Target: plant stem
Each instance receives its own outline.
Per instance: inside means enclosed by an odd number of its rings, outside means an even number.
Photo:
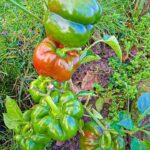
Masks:
[[[88,47],[84,49],[90,49],[97,44],[101,42],[103,42],[102,38],[101,40],[98,40],[96,41]]]
[[[130,131],[126,130],[123,130],[123,132],[128,134],[131,135],[135,133],[135,132]]]
[[[85,106],[84,107],[87,112],[96,123],[101,127],[103,131],[105,130],[105,126],[97,119],[89,109]]]
[[[20,9],[28,14],[32,17],[36,19],[38,21],[43,24],[43,21],[31,12],[26,9],[22,6],[13,0],[7,0],[9,1],[14,5]]]
[[[105,128],[103,124],[96,118],[90,110],[90,109],[87,108],[87,106],[91,97],[92,96],[88,96],[88,97],[84,105],[84,109],[85,108],[87,112],[96,123],[104,130],[105,130]]]
[[[60,114],[60,111],[56,105],[53,101],[51,97],[50,96],[46,96],[45,99],[45,100],[48,104],[52,111],[52,114],[57,116],[58,115]]]
[[[141,129],[138,130],[141,131],[148,135],[150,135],[150,131],[145,130]]]
[[[55,51],[57,52],[60,53],[58,52],[65,53],[71,51],[75,51],[73,50],[78,51],[80,51],[82,49],[80,48],[59,48]]]
[[[147,124],[143,126],[142,125],[141,129],[149,128],[150,126],[150,124]]]
[[[89,115],[84,114],[83,116],[90,118],[92,117]]]
[[[84,105],[86,107],[88,104],[91,97],[92,96],[88,96],[88,97]]]
[[[57,47],[56,52],[60,57],[65,58],[66,57],[66,53],[70,51],[75,51],[73,50],[78,51],[82,50],[80,49],[82,48],[58,48]]]
[[[128,101],[128,112],[130,112],[130,101],[128,91],[128,84],[125,82],[124,82],[126,89]]]
[[[67,86],[69,82],[67,81],[65,81],[64,84],[63,89],[66,90],[67,88]]]

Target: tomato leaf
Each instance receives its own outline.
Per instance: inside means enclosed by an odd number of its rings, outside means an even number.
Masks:
[[[120,121],[128,118],[131,118],[131,116],[129,112],[125,111],[121,111],[120,113],[119,111],[119,119]]]
[[[134,129],[134,126],[133,121],[129,118],[128,118],[121,120],[119,123],[119,125],[125,128],[125,129],[132,130]]]
[[[15,100],[11,99],[8,95],[6,98],[6,107],[7,113],[4,113],[3,116],[5,125],[9,128],[12,129],[16,128],[17,126],[23,122],[23,115]]]
[[[131,150],[140,150],[140,142],[137,138],[133,138],[131,142]]]
[[[141,143],[142,149],[142,150],[146,150],[150,149],[150,141],[146,140],[145,140],[141,142],[142,144]]]
[[[118,126],[118,122],[113,122],[110,126],[110,127],[120,134],[123,135],[124,134],[123,131],[122,127],[119,125]]]
[[[102,92],[106,90],[100,85],[101,84],[96,83],[92,86],[96,89],[97,94],[98,92]]]
[[[149,150],[150,148],[150,142],[146,140],[142,141],[141,141],[134,137],[131,142],[131,150]]]
[[[84,121],[81,119],[80,118],[79,125],[79,131],[81,131],[81,133],[84,126]]]
[[[95,95],[93,90],[87,91],[82,90],[76,95],[81,96],[97,96]]]
[[[14,117],[14,118],[22,120],[23,116],[23,115],[20,109],[15,100],[11,99],[8,95],[6,98],[6,106],[7,112],[9,115]]]
[[[6,113],[4,113],[3,116],[4,122],[6,126],[10,129],[14,129],[15,128],[22,123],[22,120],[19,120],[14,118],[8,114]]]
[[[119,118],[120,122],[118,124],[126,129],[133,130],[134,128],[133,121],[132,121],[130,113],[127,111],[121,111],[119,114]]]
[[[138,98],[138,108],[139,112],[143,114],[146,110],[148,115],[149,113],[150,115],[150,92],[146,92],[148,93],[144,93],[143,95]]]
[[[122,51],[120,47],[119,43],[115,36],[113,36],[105,35],[102,41],[103,42],[110,46],[115,52],[116,54],[122,63]]]
[[[80,61],[81,64],[84,64],[95,60],[99,60],[101,58],[99,56],[95,54],[92,50],[86,50],[85,48],[85,50],[81,52]]]
[[[104,99],[102,98],[98,98],[96,101],[95,105],[98,112],[99,110],[99,112],[103,109],[104,103]]]
[[[103,119],[102,115],[93,108],[92,109],[93,115],[98,119],[100,120]]]
[[[117,137],[116,140],[118,144],[120,149],[123,150],[125,149],[126,145],[125,140],[121,137]]]

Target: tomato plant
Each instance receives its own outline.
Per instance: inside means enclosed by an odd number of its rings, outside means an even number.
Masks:
[[[80,91],[76,94],[71,91],[69,81],[76,70],[81,64],[84,64],[94,60],[98,60],[101,58],[90,49],[96,45],[96,44],[102,42],[110,46],[116,54],[119,59],[119,64],[122,65],[122,51],[118,42],[115,36],[111,36],[104,34],[103,38],[98,38],[89,47],[84,45],[90,40],[94,28],[102,13],[102,8],[97,0],[88,0],[87,2],[74,0],[73,1],[49,0],[44,2],[44,20],[40,19],[34,14],[26,9],[18,3],[13,0],[8,0],[41,23],[45,29],[46,32],[46,36],[42,42],[35,48],[33,56],[33,65],[39,76],[39,77],[30,83],[29,92],[33,101],[36,103],[33,107],[25,111],[21,111],[16,101],[8,96],[6,98],[6,111],[3,115],[5,125],[14,132],[13,138],[22,150],[44,150],[49,143],[54,140],[63,142],[72,138],[77,135],[77,132],[80,132],[80,150],[122,150],[126,149],[125,137],[131,137],[131,149],[141,149],[145,150],[150,149],[150,143],[146,140],[141,141],[134,135],[138,132],[142,132],[149,136],[150,132],[146,129],[150,127],[149,123],[143,125],[142,121],[150,114],[150,102],[149,104],[150,93],[143,94],[138,100],[138,106],[139,114],[136,122],[133,120],[128,107],[128,111],[119,111],[116,117],[115,121],[109,118],[105,118],[99,113],[102,109],[104,105],[103,93],[106,89],[97,84],[95,84],[96,91],[93,90],[89,91]],[[113,80],[117,79],[117,84],[120,85],[124,84],[128,93],[127,97],[132,96],[135,98],[136,88],[127,84],[128,80],[124,83],[121,79],[122,78],[128,79],[126,75],[122,76],[118,73],[114,73]],[[96,110],[89,103],[92,96],[98,98],[96,102]],[[83,116],[89,117],[91,121],[84,124]],[[88,97],[84,105],[80,100],[80,97]],[[132,63],[138,68],[138,64],[135,62]],[[102,97],[98,96],[100,92]],[[80,48],[82,45],[84,48]]]

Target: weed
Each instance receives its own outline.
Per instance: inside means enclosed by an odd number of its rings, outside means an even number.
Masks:
[[[138,93],[138,85],[140,81],[145,79],[149,78],[150,70],[150,66],[149,59],[141,52],[137,52],[137,55],[131,58],[130,62],[127,62],[123,64],[120,64],[118,60],[115,58],[111,58],[109,61],[110,65],[113,69],[113,73],[114,72],[110,79],[110,81],[108,89],[111,91],[112,91],[113,99],[112,104],[110,108],[110,116],[114,116],[114,113],[117,113],[116,108],[117,106],[117,110],[122,109],[124,109],[125,103],[126,105],[128,110],[130,110],[130,106],[127,101],[127,100],[132,101],[137,99]]]

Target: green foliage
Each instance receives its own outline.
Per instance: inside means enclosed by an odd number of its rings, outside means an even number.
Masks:
[[[150,92],[148,93],[146,93],[140,97],[139,96],[138,103],[138,108],[139,112],[143,113],[148,112],[149,116],[150,114]]]
[[[110,82],[108,88],[103,88],[98,84],[95,85],[96,90],[96,94],[100,96],[96,103],[96,107],[99,112],[102,108],[103,102],[108,97],[112,100],[110,109],[109,117],[113,121],[117,121],[119,118],[119,111],[123,109],[130,109],[130,101],[135,101],[138,94],[137,86],[140,80],[149,78],[150,68],[150,62],[148,58],[150,48],[149,47],[150,43],[149,36],[150,17],[149,13],[139,18],[139,12],[132,16],[134,5],[133,1],[127,0],[124,1],[120,0],[114,0],[110,1],[106,0],[100,0],[103,10],[103,15],[97,26],[97,31],[102,37],[106,34],[115,36],[119,41],[122,50],[131,56],[129,61],[121,64],[118,59],[114,57],[109,60],[110,67],[112,67],[114,73],[110,78]],[[41,23],[35,20],[25,13],[4,0],[0,0],[0,5],[0,108],[3,113],[5,111],[4,104],[5,95],[11,95],[14,97],[18,97],[19,101],[19,105],[23,105],[23,109],[29,107],[21,102],[25,100],[29,100],[28,94],[28,87],[29,83],[36,75],[32,66],[32,56],[34,48],[41,40],[44,33]],[[133,121],[130,116],[126,115],[126,117],[119,122],[114,122],[110,125],[115,129],[115,131],[123,135],[123,128],[136,131],[135,130]],[[16,145],[10,138],[11,131],[6,130],[2,125],[0,139],[4,145],[0,145],[0,149],[8,149],[13,150],[18,149]],[[16,0],[39,17],[42,18],[43,9],[42,5],[42,1],[34,1],[30,0],[28,1]],[[131,147],[135,147],[135,145],[148,145],[146,141],[141,143],[138,139],[133,139],[132,142]],[[140,126],[145,114],[149,114],[149,111],[139,115],[138,125]],[[93,94],[93,91],[88,92],[82,91],[78,94],[81,96],[88,96]],[[92,108],[92,112],[96,118],[101,120],[102,116]],[[8,115],[4,114],[6,124],[10,124],[9,120],[12,119]],[[131,49],[136,46],[137,55],[132,56]],[[139,102],[139,110],[144,109],[143,108]],[[92,58],[94,60],[100,59],[97,56]],[[120,59],[121,59],[122,54],[117,53]],[[0,118],[0,124],[4,121]],[[51,142],[48,146],[51,147]],[[126,127],[127,125],[131,126]]]
[[[6,105],[7,113],[4,113],[3,115],[5,124],[9,129],[13,129],[17,127],[23,120],[23,115],[15,100],[14,100],[7,96],[6,99]]]
[[[149,141],[145,140],[146,141],[141,141],[134,137],[131,142],[131,150],[146,150],[150,149],[150,145]]]
[[[105,102],[103,98],[98,98],[96,101],[95,105],[98,112],[99,110],[99,112],[103,109],[104,103]]]
[[[99,56],[94,53],[90,50],[88,50],[97,44],[97,43],[102,42],[106,44],[111,47],[114,52],[115,52],[117,56],[120,60],[121,63],[122,61],[122,51],[120,47],[119,43],[115,36],[110,36],[106,34],[105,34],[103,38],[104,39],[99,39],[96,41],[91,45],[87,48],[85,48],[83,52],[81,54],[81,64],[82,64],[95,60],[99,60],[100,58]]]
[[[32,57],[33,51],[37,43],[41,41],[42,35],[42,25],[32,18],[31,18],[22,11],[15,7],[10,3],[8,1],[2,0],[0,3],[1,8],[0,11],[0,50],[0,83],[0,97],[4,98],[4,95],[10,95],[15,94],[20,92],[18,92],[14,93],[16,89],[11,90],[13,86],[16,81],[17,78],[20,79],[25,77],[25,73],[27,73],[26,75],[30,74],[29,71],[33,72],[32,63]],[[21,2],[28,7],[26,8],[32,11],[36,14],[38,15],[42,15],[43,14],[38,12],[42,12],[42,10],[39,6],[43,4],[40,2],[34,2],[29,1],[27,2]],[[23,90],[27,91],[26,90],[23,85]],[[20,87],[18,87],[18,88],[20,91]],[[29,70],[28,74],[27,70]]]
[[[112,36],[104,35],[104,39],[103,42],[110,46],[115,52],[116,54],[120,60],[121,63],[122,61],[122,51],[118,42],[118,41],[115,36]]]
[[[81,64],[83,64],[87,63],[91,61],[98,60],[101,58],[97,55],[91,50],[88,49],[83,51],[82,50],[80,60]]]
[[[1,0],[0,3],[0,113],[2,114],[5,110],[4,106],[6,94],[17,98],[20,106],[29,107],[29,102],[27,106],[25,103],[22,105],[22,100],[28,101],[29,97],[27,96],[28,90],[29,81],[36,75],[32,65],[32,59],[33,51],[36,45],[41,41],[43,34],[43,28],[41,24],[22,11],[12,5],[12,4],[5,0]],[[5,128],[3,124],[3,119],[1,114],[0,121],[1,127],[1,135],[0,142],[1,144],[0,149],[16,150],[17,148],[16,144],[13,141],[13,139],[10,139],[12,132]],[[42,19],[42,2],[34,1],[27,1],[17,0],[21,3],[29,10],[33,12]]]
[[[112,146],[116,144],[116,142],[115,144],[117,138],[115,137],[122,138],[119,140],[124,141],[127,136],[131,136],[132,138],[131,145],[130,145],[132,150],[138,149],[147,150],[149,149],[150,143],[149,141],[145,139],[143,140],[137,139],[135,135],[137,135],[134,133],[142,132],[149,136],[150,135],[150,131],[148,129],[150,126],[150,124],[149,123],[145,124],[146,125],[140,124],[140,125],[132,119],[131,114],[129,111],[120,111],[117,116],[118,116],[116,120],[115,121],[111,120],[113,119],[103,118],[100,113],[93,108],[92,109],[85,107],[86,110],[88,114],[96,125],[96,127],[92,126],[92,128],[90,128],[90,127],[85,130],[85,134],[87,129],[94,134],[96,138],[93,139],[93,142],[90,143],[90,146],[95,145],[97,138],[99,138],[99,142],[97,143],[100,143],[99,147],[101,148],[105,148],[109,145],[108,149],[110,149],[110,144],[112,148],[112,150],[116,149]],[[139,97],[138,102],[139,108],[143,108],[144,104],[147,107],[143,110],[150,112],[149,107],[150,107],[150,103],[146,103],[147,99],[150,99],[150,93],[146,93]],[[99,137],[96,133],[97,132],[93,132],[94,130],[98,130],[100,128],[103,130],[102,135],[101,133]],[[138,121],[140,121],[140,122],[146,118],[146,116],[143,116],[142,119],[140,114],[138,114],[137,117]],[[86,141],[90,138],[92,139],[92,136],[87,137],[85,136]],[[80,141],[81,147],[83,143]],[[87,141],[86,143],[85,141],[85,146],[87,145]],[[123,150],[125,149],[125,146],[123,146]],[[87,125],[88,124],[85,124],[85,128]],[[119,150],[122,148],[118,148]]]
[[[139,17],[139,15],[132,16],[133,10],[134,10],[135,2],[128,0],[122,1],[114,0],[110,1],[104,0],[100,0],[100,2],[103,7],[103,17],[101,17],[101,19],[97,27],[99,30],[98,32],[101,34],[109,33],[107,34],[111,35],[115,35],[120,42],[122,49],[123,49],[128,53],[130,53],[131,48],[135,46],[138,48],[142,48],[145,52],[149,53],[149,47],[150,43],[149,36],[150,16],[149,13],[141,17]],[[101,27],[100,29],[98,28]]]
[[[137,52],[137,55],[130,58],[130,61],[122,64],[120,64],[116,58],[111,58],[109,61],[110,66],[113,68],[113,73],[110,79],[109,87],[108,87],[112,94],[113,99],[112,100],[112,104],[110,108],[110,116],[114,116],[114,113],[116,113],[116,106],[118,111],[119,107],[121,109],[123,109],[125,105],[125,103],[129,110],[130,109],[128,104],[127,104],[129,101],[136,100],[138,93],[138,85],[140,81],[145,79],[149,78],[150,66],[149,59],[141,52]]]

